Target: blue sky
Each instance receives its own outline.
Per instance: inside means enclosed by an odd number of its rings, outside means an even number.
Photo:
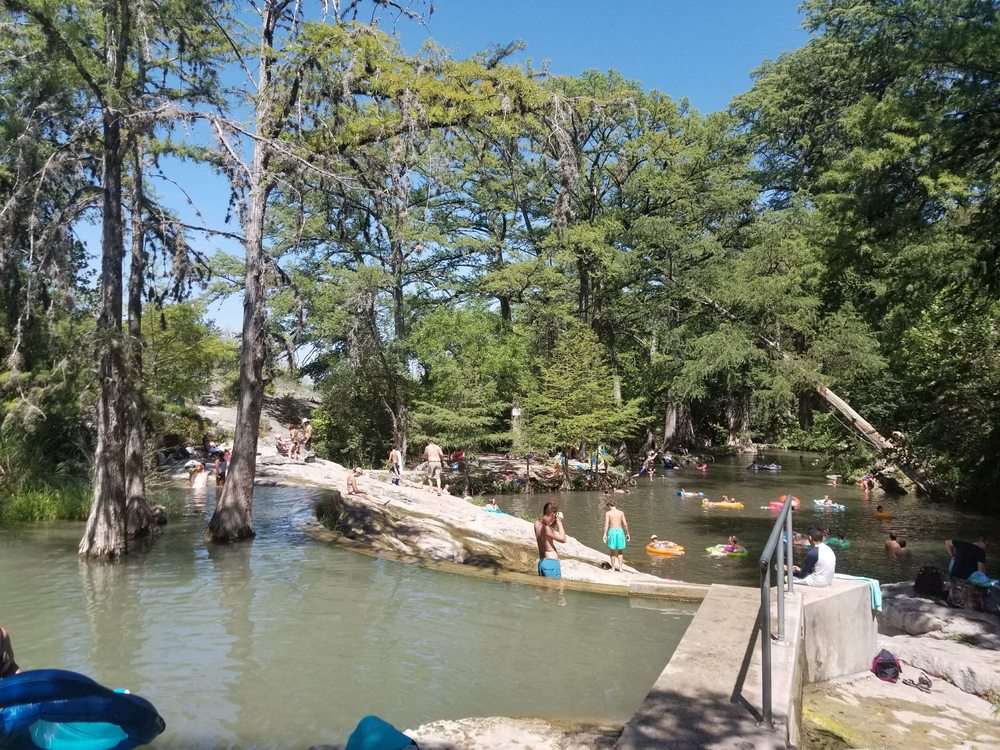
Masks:
[[[614,69],[648,89],[656,89],[678,99],[685,96],[702,113],[724,109],[732,97],[750,87],[752,71],[765,60],[802,46],[807,38],[795,0],[434,0],[435,10],[426,27],[404,20],[380,19],[380,29],[399,34],[405,48],[414,52],[430,37],[458,58],[516,40],[528,45],[513,61],[531,60],[536,68],[545,62],[553,74],[578,74],[588,69]],[[182,165],[169,176],[183,187],[202,215],[198,217],[177,185],[163,180],[151,181],[161,196],[187,222],[239,232],[238,227],[224,225],[228,196],[228,184],[205,167]],[[212,307],[211,313],[221,327],[238,332],[242,322],[242,299],[230,299]],[[221,247],[232,253],[240,249],[231,242],[194,233],[190,241],[208,256]],[[93,253],[99,252],[99,227],[79,227],[79,234]]]

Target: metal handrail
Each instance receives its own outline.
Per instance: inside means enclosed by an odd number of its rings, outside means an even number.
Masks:
[[[770,535],[759,560],[761,601],[757,623],[752,634],[731,699],[733,703],[742,702],[764,725],[773,726],[770,603],[771,563],[773,559],[777,582],[777,624],[778,630],[776,640],[783,641],[785,637],[785,608],[784,595],[786,586],[789,593],[793,592],[793,560],[792,495],[788,493],[776,519]],[[742,689],[749,667],[758,633],[761,637],[762,705],[760,713],[742,697]],[[783,586],[778,566],[785,560],[785,580]]]

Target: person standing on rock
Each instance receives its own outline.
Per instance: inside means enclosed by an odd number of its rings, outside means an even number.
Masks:
[[[442,450],[436,443],[434,439],[429,437],[423,455],[426,465],[425,475],[428,486],[431,486],[431,479],[435,480],[439,495],[441,491],[441,476],[443,469],[443,463],[444,455]]]
[[[606,502],[607,510],[605,514],[603,540],[609,547],[611,569],[622,572],[623,552],[630,537],[627,521],[624,512],[616,508],[616,501],[609,498]]]
[[[395,485],[399,485],[401,480],[402,458],[401,452],[397,446],[393,446],[390,451],[388,459],[390,464],[390,482]]]
[[[567,538],[562,521],[563,516],[555,503],[547,502],[543,508],[542,516],[534,522],[534,530],[538,547],[539,559],[537,570],[539,576],[550,578],[561,578],[561,567],[558,555],[554,545],[556,542],[565,543]]]
[[[313,433],[313,427],[310,420],[307,417],[302,420],[303,429],[301,439],[301,447],[308,451]]]
[[[294,423],[289,425],[289,438],[291,443],[291,447],[289,451],[289,458],[295,459],[299,457],[299,453],[301,437],[298,427]]]

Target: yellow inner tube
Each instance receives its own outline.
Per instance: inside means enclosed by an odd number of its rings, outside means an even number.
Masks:
[[[711,501],[703,500],[702,503],[703,507],[713,507],[737,509],[744,509],[744,502],[735,501],[737,502],[729,501]]]
[[[646,553],[668,556],[681,556],[685,554],[685,550],[683,546],[670,542],[657,542],[649,544],[645,547]]]

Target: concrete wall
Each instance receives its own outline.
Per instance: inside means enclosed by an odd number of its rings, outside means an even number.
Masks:
[[[878,629],[876,615],[871,606],[871,592],[868,582],[835,580],[831,587],[819,588],[796,586],[794,590],[802,595],[804,632],[803,643],[805,654],[805,683],[819,682],[868,670],[877,651]]]

